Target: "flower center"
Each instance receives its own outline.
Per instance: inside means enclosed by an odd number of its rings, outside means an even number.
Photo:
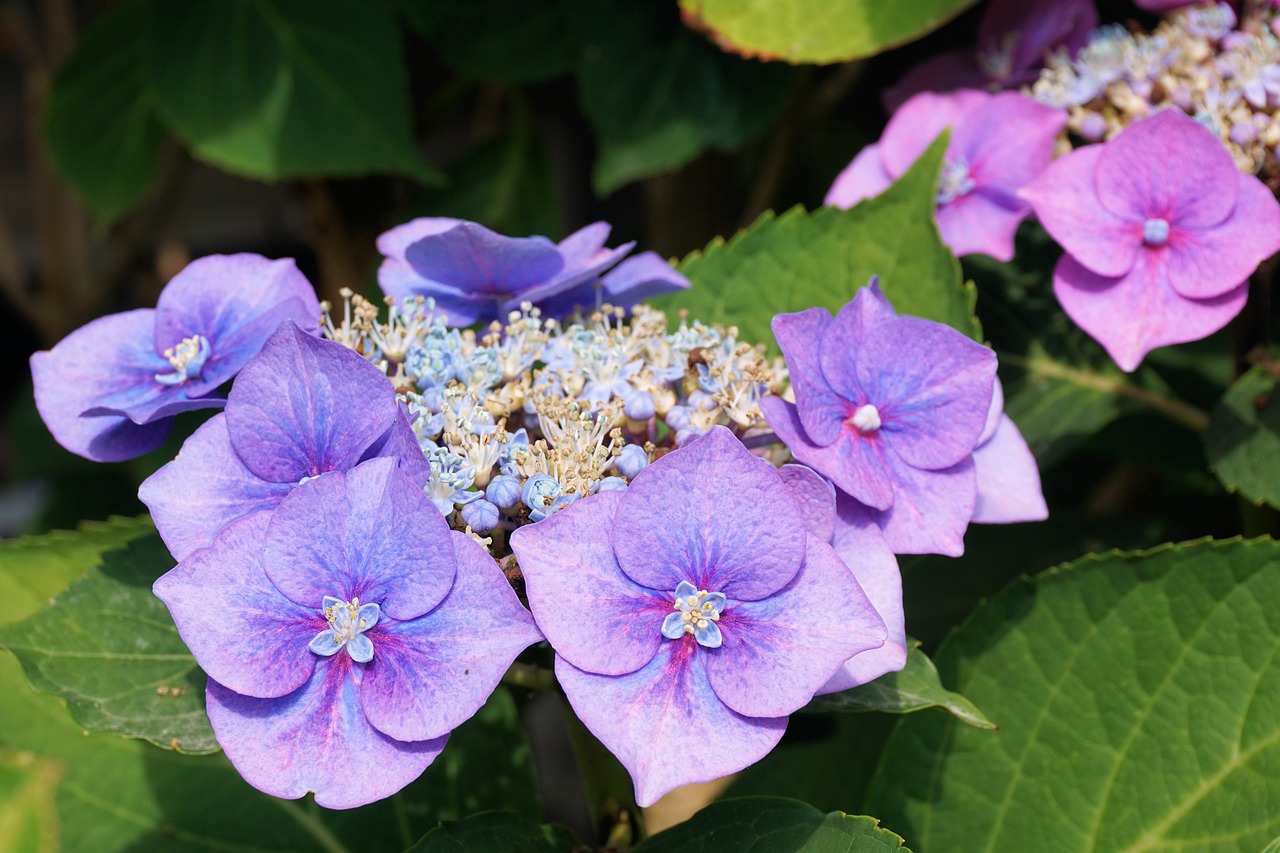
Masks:
[[[866,404],[857,409],[849,422],[861,433],[867,433],[876,431],[881,427],[882,423],[878,410],[874,405]]]
[[[1160,218],[1148,218],[1143,225],[1143,240],[1149,246],[1162,246],[1167,243],[1170,227],[1167,220]]]
[[[185,339],[176,346],[166,349],[163,354],[173,368],[174,372],[165,374],[156,373],[154,377],[157,382],[167,385],[179,385],[194,377],[198,377],[210,355],[211,349],[209,341],[204,337],[197,334]]]
[[[345,647],[351,658],[357,662],[366,663],[372,659],[374,652],[372,641],[363,633],[378,622],[381,608],[375,603],[361,605],[357,596],[346,602],[334,597],[325,596],[322,603],[324,615],[329,625],[312,639],[307,648],[320,656],[332,656]]]
[[[722,636],[717,623],[727,602],[726,596],[722,593],[696,589],[689,581],[681,581],[674,591],[673,612],[667,615],[662,623],[661,632],[667,639],[679,639],[687,634],[692,634],[700,645],[710,648],[718,648],[722,642]]]
[[[976,184],[969,174],[969,165],[963,157],[952,157],[948,155],[943,166],[935,202],[940,205],[949,203],[973,190]]]

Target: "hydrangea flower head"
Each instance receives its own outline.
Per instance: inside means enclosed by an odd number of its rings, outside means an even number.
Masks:
[[[170,552],[180,561],[212,541],[220,529],[241,516],[274,509],[294,488],[330,471],[345,471],[372,457],[396,457],[408,474],[424,482],[430,470],[411,427],[397,404],[393,387],[384,373],[353,351],[337,343],[310,336],[291,323],[283,323],[241,373],[231,390],[225,411],[206,422],[185,442],[179,455],[146,480],[138,490]]]
[[[287,495],[273,514],[250,515],[226,527],[209,546],[195,552],[155,583],[154,591],[169,607],[182,637],[208,675],[207,708],[214,731],[227,756],[250,784],[276,797],[297,798],[312,790],[321,806],[346,809],[389,796],[416,778],[444,748],[449,732],[480,708],[518,653],[542,638],[492,558],[466,535],[450,531],[439,513],[392,459],[374,459],[349,470],[326,473]]]
[[[594,308],[605,302],[624,308],[655,295],[689,287],[687,280],[651,251],[619,263],[635,243],[611,249],[604,247],[611,228],[603,221],[584,227],[556,245],[545,237],[510,238],[475,223],[445,218],[419,218],[380,235],[377,245],[385,258],[379,270],[379,284],[387,295],[399,298],[416,295],[432,298],[436,310],[452,327],[504,319],[526,301],[539,306],[547,316],[566,316],[576,308]]]
[[[776,316],[772,326],[789,368],[796,404],[774,397],[760,401],[766,419],[797,459],[830,479],[839,490],[868,509],[895,553],[963,553],[963,534],[970,520],[993,521],[1031,520],[1046,515],[1034,461],[1012,423],[1003,414],[995,373],[996,354],[946,325],[919,318],[898,316],[873,280],[833,317],[823,308]],[[987,479],[1008,491],[979,506],[980,465],[988,470]]]
[[[1063,50],[1072,56],[1085,44],[1090,33],[1099,23],[1093,0],[991,0],[978,26],[977,47],[941,53],[915,66],[895,85],[884,91],[884,102],[891,112],[912,96],[923,91],[943,92],[963,88],[991,90],[1013,88],[1032,82],[1049,54]]]
[[[524,573],[531,610],[557,654],[556,675],[578,717],[621,761],[634,778],[638,804],[647,805],[681,784],[721,777],[753,763],[772,749],[784,731],[788,715],[808,702],[851,657],[884,644],[885,624],[831,547],[807,530],[802,512],[776,468],[751,454],[726,428],[717,426],[647,466],[625,491],[605,491],[580,499],[542,521],[513,532],[510,542]]]
[[[825,204],[845,208],[881,192],[902,176],[945,128],[952,127],[937,196],[936,219],[942,239],[956,254],[985,253],[1005,262],[1014,256],[1013,234],[1031,208],[1017,196],[1017,190],[1038,176],[1051,162],[1055,138],[1066,122],[1066,114],[1013,91],[994,95],[964,88],[948,94],[918,93],[895,112],[878,143],[865,147],[839,175],[826,195]]]
[[[1080,148],[1056,162],[1022,193],[1046,229],[1066,251],[1054,271],[1054,291],[1070,318],[1101,343],[1123,370],[1134,371],[1151,348],[1200,339],[1221,328],[1241,310],[1247,298],[1248,278],[1259,263],[1280,249],[1280,204],[1258,178],[1240,172],[1213,133],[1180,111],[1170,109],[1133,124],[1108,143]]]
[[[321,311],[312,287],[291,259],[274,261],[254,254],[203,257],[189,264],[164,287],[155,309],[138,309],[99,318],[71,333],[54,347],[30,357],[37,408],[54,437],[68,450],[96,461],[123,461],[155,449],[166,439],[176,414],[194,409],[222,407],[226,401],[215,390],[238,373],[284,319],[292,320],[310,334],[316,334]]]

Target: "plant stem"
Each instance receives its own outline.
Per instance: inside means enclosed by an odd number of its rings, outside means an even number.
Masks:
[[[1024,358],[1012,355],[1002,355],[1001,359],[1007,364],[1023,369],[1036,376],[1049,379],[1057,379],[1105,393],[1133,400],[1170,419],[1198,433],[1206,432],[1210,416],[1205,411],[1182,400],[1157,393],[1134,383],[1123,377],[1097,373],[1072,367],[1048,358],[1038,357]]]
[[[329,853],[352,853],[349,849],[342,843],[320,819],[317,814],[302,807],[296,801],[277,799],[273,798],[274,802],[300,826],[310,834],[317,842],[321,848]]]
[[[549,670],[530,664],[512,663],[502,678],[503,683],[532,690],[543,691],[553,689],[556,685],[554,674]]]

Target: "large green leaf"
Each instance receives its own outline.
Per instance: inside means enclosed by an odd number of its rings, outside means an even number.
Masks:
[[[934,222],[935,190],[946,142],[940,137],[904,176],[882,194],[846,210],[825,207],[811,214],[798,207],[776,216],[770,212],[727,242],[717,237],[704,251],[689,254],[678,267],[692,282],[692,289],[654,302],[663,309],[687,308],[693,318],[737,326],[744,341],[774,343],[769,323],[775,314],[821,306],[837,312],[874,274],[898,312],[944,322],[979,340],[982,334],[974,313],[975,289],[962,281],[957,260],[941,241]]]
[[[0,750],[0,853],[55,853],[59,848],[59,825],[56,811],[55,796],[61,769],[57,762],[38,758],[30,753],[16,753]]]
[[[143,738],[159,745],[197,754],[218,749],[204,709],[204,676],[179,636],[165,605],[151,593],[151,583],[174,564],[159,535],[150,534],[102,555],[101,563],[58,595],[51,604],[27,621],[0,628],[0,645],[17,655],[33,688],[65,698],[74,719],[90,730]]]
[[[841,812],[824,813],[803,802],[775,797],[744,797],[717,802],[698,813],[695,818],[657,834],[635,847],[635,853],[700,853],[707,850],[742,851],[767,851],[776,853],[909,853],[901,837],[880,827],[874,818],[848,815]]]
[[[142,31],[154,0],[131,0],[112,11],[87,32],[57,74],[50,93],[45,127],[49,146],[59,170],[97,216],[108,221],[128,211],[139,202],[154,181],[163,133],[144,75]]]
[[[794,63],[834,63],[869,56],[911,40],[938,27],[977,0],[913,0],[909,2],[887,2],[879,0],[679,0],[688,24],[706,32],[721,48],[745,55]]]
[[[592,175],[596,190],[603,195],[633,180],[679,168],[710,148],[733,151],[768,128],[783,105],[792,83],[791,69],[747,61],[724,54],[687,31],[678,31],[674,37],[626,40],[607,51],[594,51],[579,67],[579,91],[582,108],[595,130],[600,149]]]
[[[530,818],[506,812],[489,812],[471,816],[456,822],[446,822],[426,834],[406,853],[477,853],[484,851],[507,853],[566,853],[579,848],[576,837],[565,827],[549,824],[540,824]]]
[[[260,179],[398,172],[431,182],[436,176],[419,155],[413,137],[400,31],[389,9],[382,3],[351,3],[344,0],[189,0],[155,3],[145,29],[145,53],[150,90],[163,120],[200,158],[229,171]]]
[[[871,682],[842,692],[815,697],[803,710],[814,712],[855,712],[878,711],[899,714],[905,714],[929,708],[941,708],[969,725],[985,729],[997,728],[974,704],[964,697],[943,687],[935,665],[920,649],[918,641],[911,641],[908,659],[904,670],[885,674]]]
[[[1257,365],[1234,382],[1213,411],[1205,439],[1210,465],[1225,487],[1255,503],[1265,503],[1280,508],[1280,400],[1276,396],[1277,376],[1267,365]]]
[[[1009,586],[944,643],[936,658],[942,677],[975,702],[1000,709],[1000,732],[978,732],[942,715],[913,715],[902,720],[885,750],[867,805],[924,849],[980,851],[1027,850],[1058,853],[1183,849],[1256,852],[1280,831],[1280,601],[1280,545],[1268,539],[1164,546],[1153,551],[1092,556]]]

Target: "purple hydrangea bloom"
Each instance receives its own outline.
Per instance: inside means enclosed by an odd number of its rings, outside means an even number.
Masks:
[[[476,713],[520,651],[542,638],[492,558],[468,536],[452,531],[416,485],[389,459],[374,459],[345,472],[328,472],[288,494],[273,514],[250,515],[224,528],[209,546],[194,552],[154,584],[154,591],[168,606],[182,637],[208,676],[207,709],[216,737],[237,770],[252,786],[278,797],[297,798],[312,790],[321,806],[347,809],[389,796],[416,778],[442,750],[451,730]]]
[[[384,373],[355,352],[339,344],[308,335],[286,321],[241,373],[231,390],[225,411],[206,422],[185,442],[179,455],[142,483],[139,492],[170,552],[180,561],[211,542],[223,527],[244,515],[272,510],[297,486],[327,472],[344,471],[372,457],[395,457],[408,474],[424,484],[431,471],[410,425],[396,402],[394,388]]]
[[[611,228],[603,221],[584,227],[556,245],[544,237],[510,238],[474,223],[444,218],[420,218],[383,233],[377,243],[385,258],[377,274],[384,293],[399,298],[416,295],[433,298],[436,309],[452,327],[502,319],[528,301],[540,307],[547,316],[567,316],[576,308],[593,308],[605,302],[625,309],[656,295],[689,287],[688,281],[653,251],[619,262],[635,245],[633,242],[611,249],[604,247]]]
[[[881,192],[902,176],[945,128],[952,128],[937,195],[936,219],[942,239],[956,254],[985,253],[1005,262],[1013,258],[1015,229],[1030,211],[1030,206],[1016,195],[1019,189],[1040,175],[1052,159],[1055,139],[1067,121],[1067,115],[1013,91],[993,95],[971,89],[945,94],[922,93],[909,100],[894,114],[878,143],[865,147],[836,179],[825,199],[827,205],[846,208]]]
[[[524,573],[529,602],[539,626],[557,652],[556,675],[578,717],[617,756],[634,777],[638,804],[648,805],[679,785],[717,778],[741,769],[766,755],[783,735],[788,715],[807,703],[852,657],[884,644],[885,624],[831,546],[807,530],[803,513],[777,469],[750,453],[727,429],[717,426],[645,468],[626,490],[606,491],[580,499],[539,523],[515,530],[510,541]]]
[[[1122,370],[1133,371],[1150,350],[1164,345],[1200,339],[1223,327],[1241,310],[1247,298],[1248,278],[1259,263],[1280,249],[1280,204],[1258,178],[1237,171],[1232,158],[1211,131],[1179,110],[1169,109],[1130,125],[1109,143],[1083,147],[1053,163],[1043,176],[1022,191],[1045,228],[1066,251],[1054,272],[1054,292],[1069,317],[1104,346]]]
[[[1033,458],[1011,420],[1004,416],[995,373],[995,353],[944,324],[897,314],[873,280],[833,317],[821,307],[775,317],[772,328],[787,361],[796,404],[772,396],[760,402],[767,421],[797,459],[830,479],[840,491],[867,509],[895,553],[963,554],[963,535],[970,521],[999,522],[1040,519],[1047,515]]]
[[[1046,56],[1056,50],[1062,49],[1072,56],[1087,43],[1090,33],[1098,26],[1098,15],[1092,0],[991,0],[979,24],[976,48],[943,53],[924,61],[909,71],[900,82],[884,91],[886,109],[893,111],[915,94],[924,91],[946,92],[961,88],[988,89],[1014,88],[1034,82]]]
[[[246,364],[283,320],[292,320],[311,334],[317,333],[320,311],[313,288],[291,259],[273,261],[254,254],[210,256],[193,261],[166,285],[155,309],[139,309],[98,318],[70,334],[51,349],[32,354],[31,364],[37,408],[53,436],[64,448],[95,461],[122,461],[156,449],[167,437],[176,413],[195,409],[223,407],[226,399],[214,393]]]

